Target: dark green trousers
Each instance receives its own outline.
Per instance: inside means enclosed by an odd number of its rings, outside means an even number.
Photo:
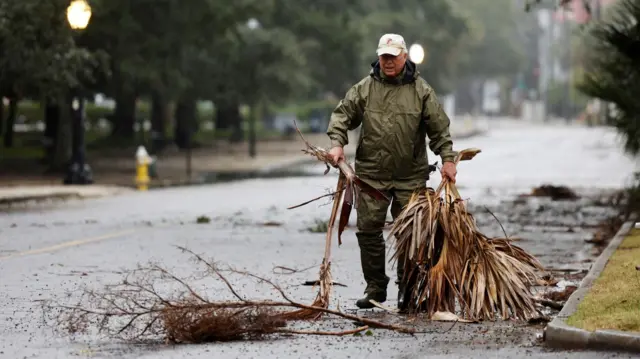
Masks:
[[[360,250],[362,270],[366,284],[365,294],[386,294],[387,286],[390,279],[386,274],[385,268],[386,260],[386,251],[385,240],[383,236],[383,229],[389,208],[393,219],[399,215],[408,202],[414,191],[424,188],[425,184],[407,183],[396,184],[385,181],[365,180],[370,184],[385,193],[392,201],[379,201],[362,192],[360,194],[357,205],[357,230],[356,234]],[[396,265],[398,283],[402,278],[403,274],[403,268],[401,264],[404,259],[400,258]]]

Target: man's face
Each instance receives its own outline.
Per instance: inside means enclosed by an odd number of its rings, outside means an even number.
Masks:
[[[379,56],[380,67],[386,76],[391,77],[395,77],[401,73],[405,65],[407,57],[407,53],[401,53],[399,56],[395,56],[388,54],[384,54]]]

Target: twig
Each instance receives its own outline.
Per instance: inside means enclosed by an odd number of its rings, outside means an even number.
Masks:
[[[275,266],[271,271],[275,274],[289,274],[300,273],[316,267],[318,266],[316,265],[312,265],[314,266],[310,266],[303,269],[297,269],[281,266]],[[283,271],[281,272],[275,271],[277,270],[275,269],[280,269]]]
[[[203,265],[211,271],[217,279],[224,283],[237,300],[225,301],[211,301],[198,293],[186,281],[157,265],[133,271],[141,276],[126,276],[126,280],[120,284],[106,286],[104,293],[85,290],[83,300],[89,299],[86,309],[80,304],[73,306],[65,305],[47,306],[42,309],[55,309],[57,323],[70,333],[85,332],[91,324],[97,326],[98,332],[128,339],[156,338],[160,335],[165,342],[180,343],[194,343],[229,340],[252,339],[271,334],[333,335],[338,336],[353,334],[374,327],[410,334],[416,333],[415,329],[348,314],[328,308],[328,292],[333,284],[326,261],[321,266],[321,286],[325,286],[314,303],[310,305],[299,303],[288,296],[282,288],[267,278],[228,267],[223,269],[187,248],[177,247],[182,251],[190,254],[198,264]],[[267,284],[280,294],[281,300],[252,300],[241,297],[224,273],[228,272],[245,276]],[[322,331],[291,329],[285,327],[290,320],[306,320],[318,318],[321,313],[361,323],[360,328],[344,331]],[[155,288],[153,279],[162,279],[178,285],[183,293],[174,300],[160,294]]]
[[[326,197],[333,197],[337,195],[338,194],[343,192],[345,188],[343,186],[343,188],[337,191],[327,194],[319,196],[315,198],[294,206],[287,207],[287,209],[293,209],[298,208],[316,201]]]
[[[308,286],[315,286],[320,284],[320,281],[318,280],[314,280],[316,281],[306,281],[301,285]],[[347,287],[347,285],[337,282],[332,282],[333,287],[334,286],[338,286]]]
[[[557,302],[546,299],[536,299],[537,302],[542,305],[550,308],[558,310],[562,310],[564,303]]]
[[[588,271],[586,269],[570,268],[562,269],[564,268],[544,268],[544,271],[549,272],[584,272]]]
[[[176,246],[181,250],[191,254],[199,261],[203,263],[217,275],[225,284],[234,296],[241,301],[246,302],[246,299],[242,298],[235,290],[231,284],[225,277],[221,275],[218,269],[212,264],[205,260],[201,256],[190,250],[184,247]]]
[[[283,289],[271,281],[265,278],[263,278],[251,273],[241,271],[231,270],[235,273],[252,277],[270,285],[274,289],[279,292],[283,299],[287,301],[291,306],[302,309],[306,309],[331,314],[348,319],[361,322],[363,324],[382,328],[394,330],[399,332],[412,334],[416,330],[409,328],[388,324],[373,320],[352,315],[331,309],[313,306],[295,302],[285,293]]]
[[[168,271],[156,265],[151,268],[154,270],[156,270],[169,277],[177,282],[187,289],[191,295],[192,295],[200,301],[204,303],[208,302],[199,295],[187,284],[182,280],[177,277]]]
[[[502,230],[504,235],[505,235],[505,238],[509,239],[509,238],[508,234],[507,234],[505,229],[500,221],[495,214],[491,211],[489,209],[487,206],[484,206],[484,207],[488,213],[492,215],[495,220],[496,218],[496,220],[500,226]]]
[[[365,325],[352,330],[343,331],[337,332],[315,331],[296,330],[290,329],[280,329],[276,332],[285,333],[297,334],[308,335],[312,335],[335,336],[341,336],[350,335],[364,331],[370,328]]]

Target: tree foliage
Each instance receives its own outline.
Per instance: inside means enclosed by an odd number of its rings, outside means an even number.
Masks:
[[[422,45],[425,49],[425,60],[420,66],[421,73],[433,87],[442,92],[447,92],[452,89],[453,74],[460,60],[460,55],[463,51],[462,47],[470,29],[467,17],[456,9],[449,0],[432,0],[427,2],[414,0],[399,3],[391,0],[378,0],[367,3],[363,17],[364,39],[363,61],[368,65],[376,59],[375,50],[379,37],[385,33],[401,33],[409,45],[416,43]]]
[[[88,0],[92,10],[91,20],[86,30],[72,31],[67,23],[65,11],[71,0],[0,0],[0,91],[3,95],[40,100],[48,96],[57,97],[80,85],[87,94],[102,93],[116,100],[116,107],[110,119],[114,136],[133,138],[137,104],[141,99],[151,102],[152,128],[161,133],[168,132],[169,125],[193,127],[195,104],[197,100],[211,100],[219,112],[215,120],[220,123],[226,121],[241,129],[238,106],[256,104],[263,101],[270,107],[298,102],[308,102],[343,96],[346,90],[369,72],[379,37],[386,32],[401,33],[409,44],[418,43],[426,49],[426,58],[419,68],[423,76],[440,92],[449,92],[460,76],[478,75],[486,77],[513,74],[518,66],[521,52],[515,37],[517,20],[500,14],[500,10],[508,5],[508,0],[477,1],[443,0],[393,2],[389,0],[239,0],[230,2],[221,0]],[[257,19],[258,28],[248,27],[250,19]],[[175,113],[169,113],[170,104],[174,105]]]
[[[54,96],[72,86],[76,86],[82,81],[87,82],[94,79],[93,71],[100,69],[101,53],[92,53],[76,45],[65,17],[66,0],[35,1],[21,1],[1,0],[0,5],[0,67],[0,86],[3,95],[16,98],[26,97]]]
[[[477,76],[496,77],[496,76],[516,74],[520,70],[524,70],[525,54],[523,35],[531,26],[532,19],[519,9],[515,12],[513,1],[509,0],[496,0],[484,2],[480,1],[456,0],[454,2],[463,14],[467,16],[472,32],[468,38],[465,50],[461,55],[461,62],[459,72],[460,77]]]
[[[625,150],[634,155],[640,154],[640,103],[637,98],[640,91],[640,4],[635,0],[620,0],[618,4],[613,5],[605,20],[591,23],[586,30],[585,41],[585,72],[582,80],[578,87],[585,94],[607,101],[615,105],[616,110],[612,118],[612,123],[625,138]]]

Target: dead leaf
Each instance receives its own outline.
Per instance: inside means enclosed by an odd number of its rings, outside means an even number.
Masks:
[[[437,311],[432,315],[430,319],[434,321],[438,321],[455,322],[455,321],[465,323],[477,323],[477,321],[474,321],[461,318],[455,314],[450,312]]]
[[[542,315],[540,316],[528,319],[528,324],[532,324],[533,325],[547,323],[551,321],[550,317]]]
[[[542,286],[555,286],[559,281],[558,279],[554,278],[549,275],[546,275],[542,277],[537,279],[536,280],[536,284]]]
[[[395,308],[390,308],[392,307],[385,306],[378,302],[370,299],[369,301],[376,307],[380,309],[384,310],[388,312],[396,314],[400,312],[400,310]]]
[[[565,301],[577,290],[577,286],[567,286],[564,290],[558,291],[551,291],[543,294],[544,297],[550,300],[558,302],[563,302]]]

